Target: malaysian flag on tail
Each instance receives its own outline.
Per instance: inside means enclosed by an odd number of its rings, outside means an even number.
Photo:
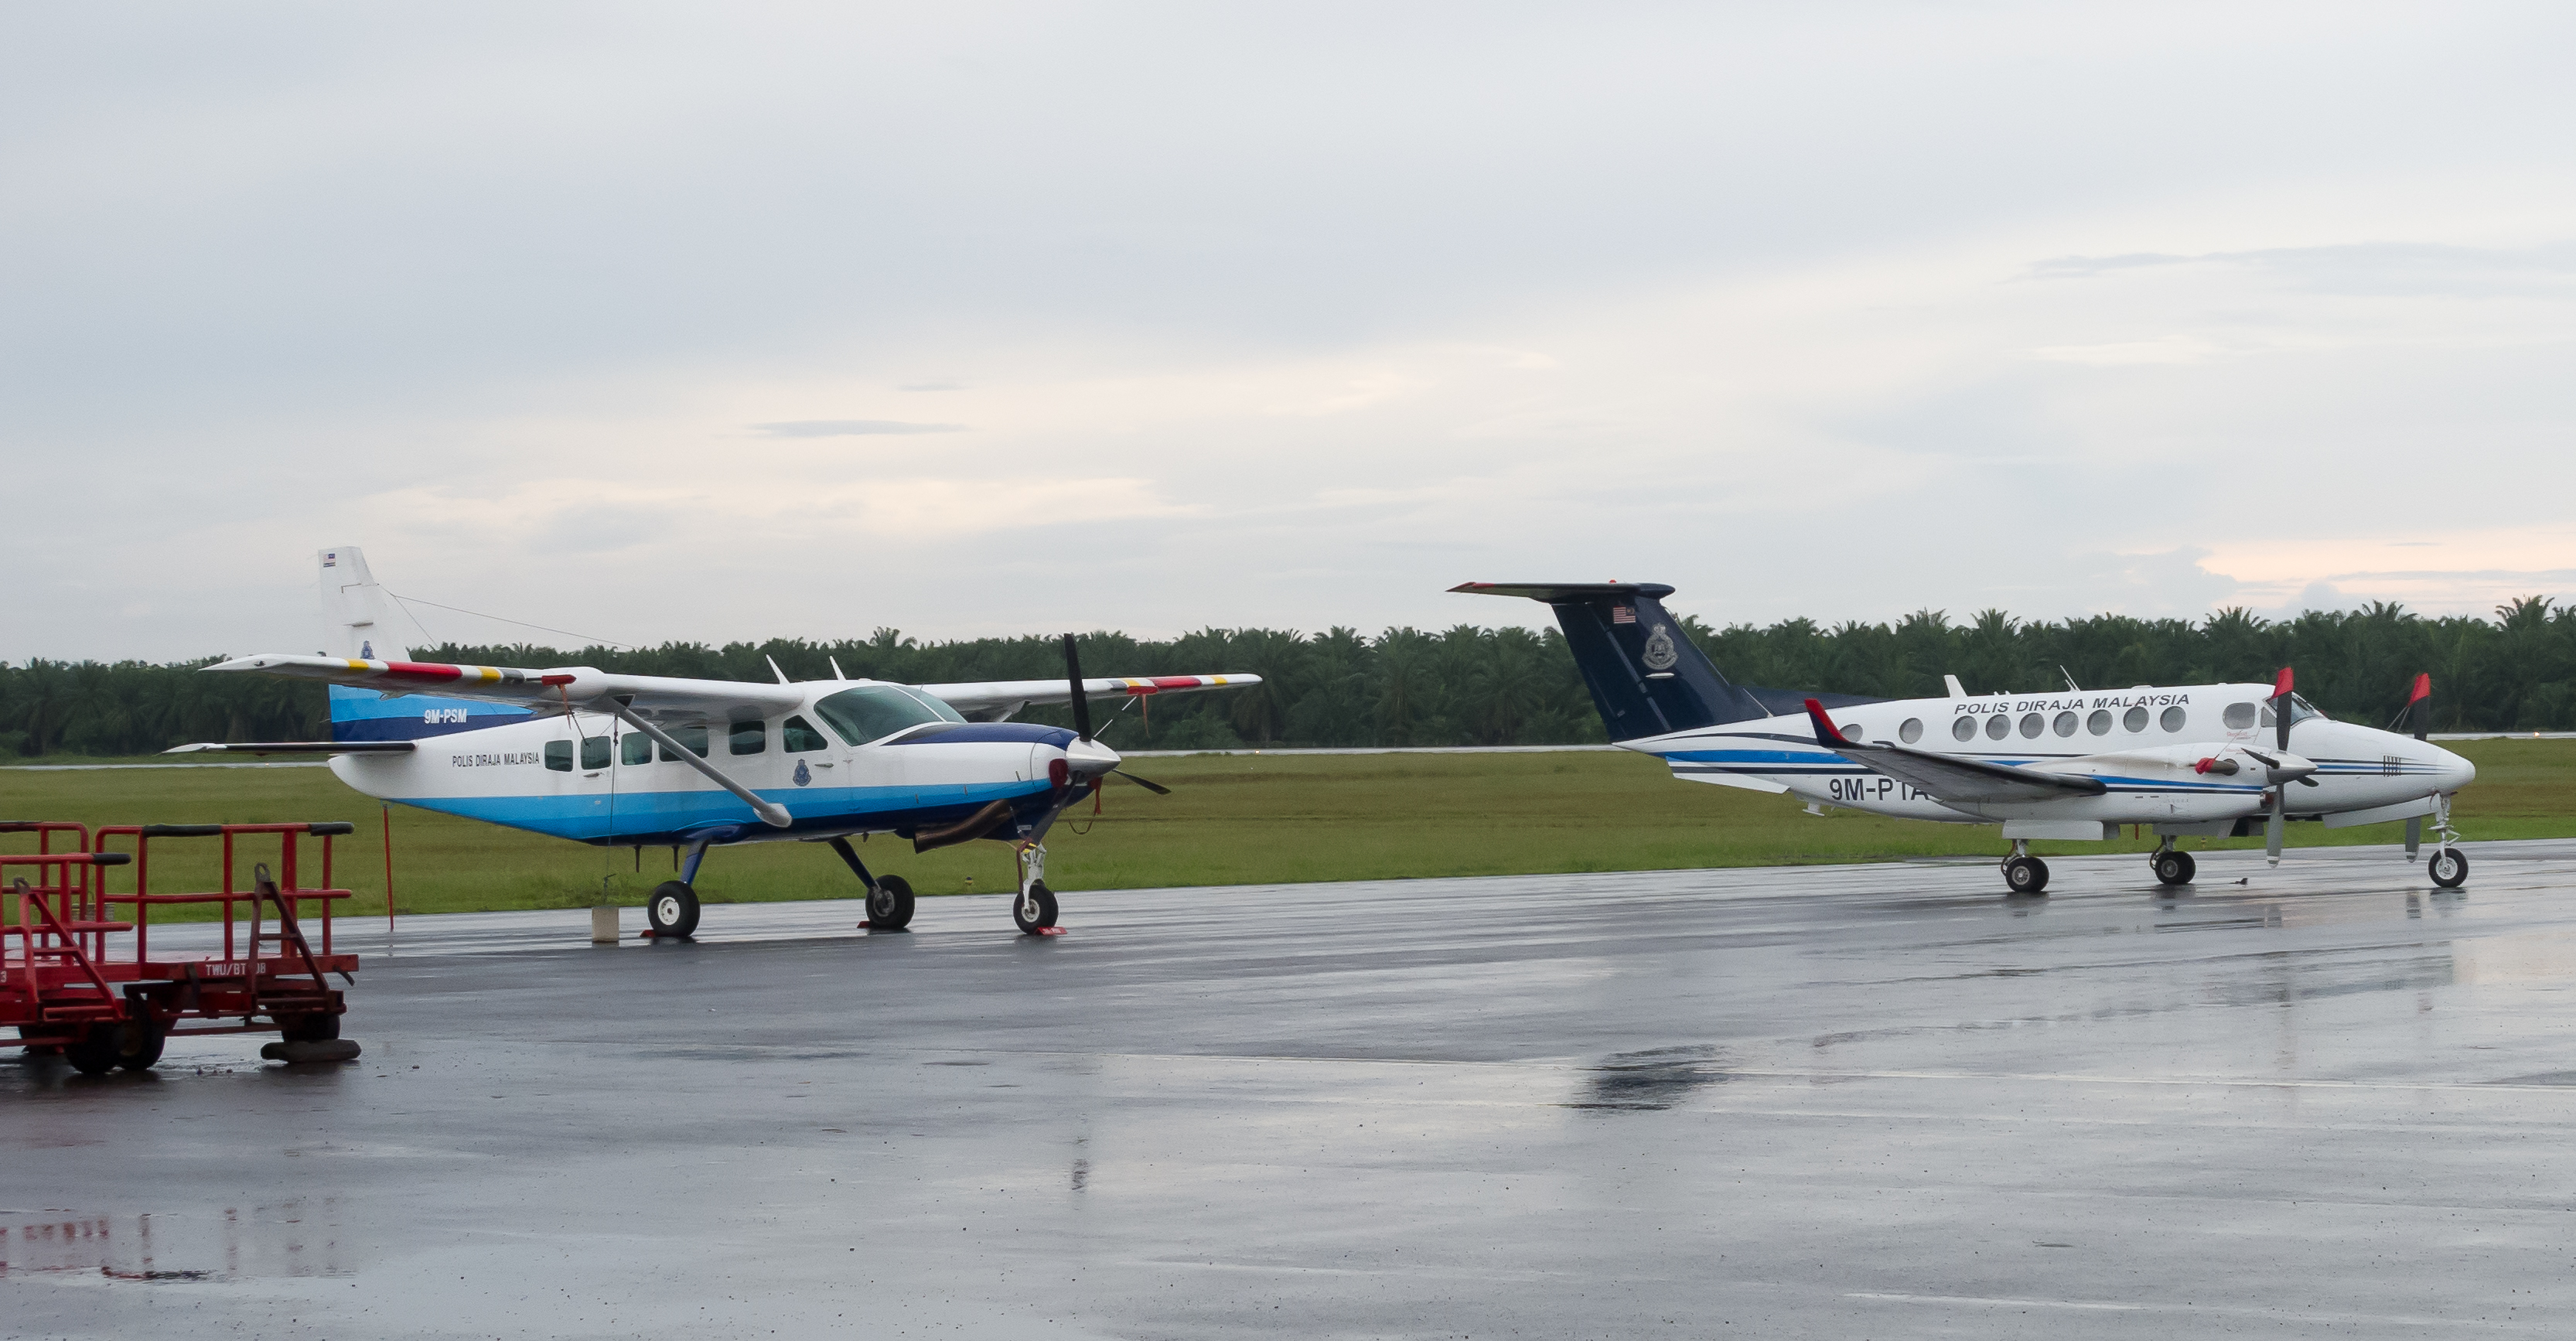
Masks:
[[[1613,623],[1620,624],[1634,624],[1636,620],[1633,606],[1627,605],[1612,605],[1611,610],[1611,618]]]

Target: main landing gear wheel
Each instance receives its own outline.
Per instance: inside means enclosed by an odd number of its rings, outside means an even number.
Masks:
[[[2171,886],[2192,883],[2196,874],[2196,860],[2188,853],[2176,850],[2165,850],[2155,854],[2150,864],[2159,883]]]
[[[656,887],[647,903],[648,920],[655,938],[689,938],[699,923],[700,902],[691,885],[674,879]]]
[[[865,902],[869,917],[868,927],[873,930],[901,930],[907,926],[915,912],[915,896],[908,883],[900,877],[888,875],[880,878]]]
[[[1014,922],[1023,933],[1034,934],[1056,925],[1059,910],[1055,896],[1041,880],[1033,883],[1013,904]]]
[[[2444,888],[2456,888],[2464,882],[2468,872],[2468,860],[2464,854],[2454,849],[2445,848],[2435,853],[2428,863],[2428,872],[2435,885]]]
[[[2006,861],[2002,867],[2009,892],[2018,895],[2039,895],[2044,893],[2050,874],[2045,863],[2037,857],[2017,856]]]

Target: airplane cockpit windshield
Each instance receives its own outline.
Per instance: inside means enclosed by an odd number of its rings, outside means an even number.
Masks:
[[[2328,715],[2315,708],[2300,695],[2294,693],[2290,696],[2292,725],[2313,718],[2331,720]],[[2266,701],[2261,708],[2260,725],[2266,728],[2275,727],[2276,715],[2270,703]]]
[[[943,701],[899,685],[867,685],[836,692],[817,701],[813,708],[845,743],[854,747],[878,740],[911,727],[936,722],[962,723],[964,719]]]

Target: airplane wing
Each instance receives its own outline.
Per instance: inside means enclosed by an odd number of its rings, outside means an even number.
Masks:
[[[611,712],[622,701],[639,715],[670,723],[724,720],[736,712],[764,715],[800,706],[805,692],[790,685],[613,674],[586,667],[532,669],[272,654],[236,658],[205,668],[217,672],[252,672],[378,691],[388,695],[424,694],[495,701],[523,707],[542,717],[576,711]]]
[[[1830,720],[1821,702],[1811,698],[1805,703],[1820,745],[1862,766],[1899,780],[1941,802],[1990,802],[2035,800],[2078,795],[2100,795],[2107,791],[2106,785],[2093,777],[2053,773],[1918,750],[1887,742],[1863,743],[1846,740]]]
[[[1058,679],[920,685],[918,689],[942,700],[964,715],[1031,705],[1064,704],[1072,699],[1070,680]],[[1117,695],[1132,697],[1254,685],[1262,681],[1257,674],[1166,676],[1142,678],[1091,678],[1083,681],[1086,695]]]

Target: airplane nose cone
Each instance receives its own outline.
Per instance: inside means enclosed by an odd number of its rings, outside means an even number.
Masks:
[[[1071,771],[1084,776],[1097,776],[1115,769],[1121,761],[1121,756],[1097,740],[1087,741],[1077,738],[1065,744],[1064,752]]]
[[[2476,769],[2472,762],[2454,752],[2436,747],[2434,751],[2435,761],[2440,770],[2438,788],[2444,792],[2457,792],[2475,779]]]

